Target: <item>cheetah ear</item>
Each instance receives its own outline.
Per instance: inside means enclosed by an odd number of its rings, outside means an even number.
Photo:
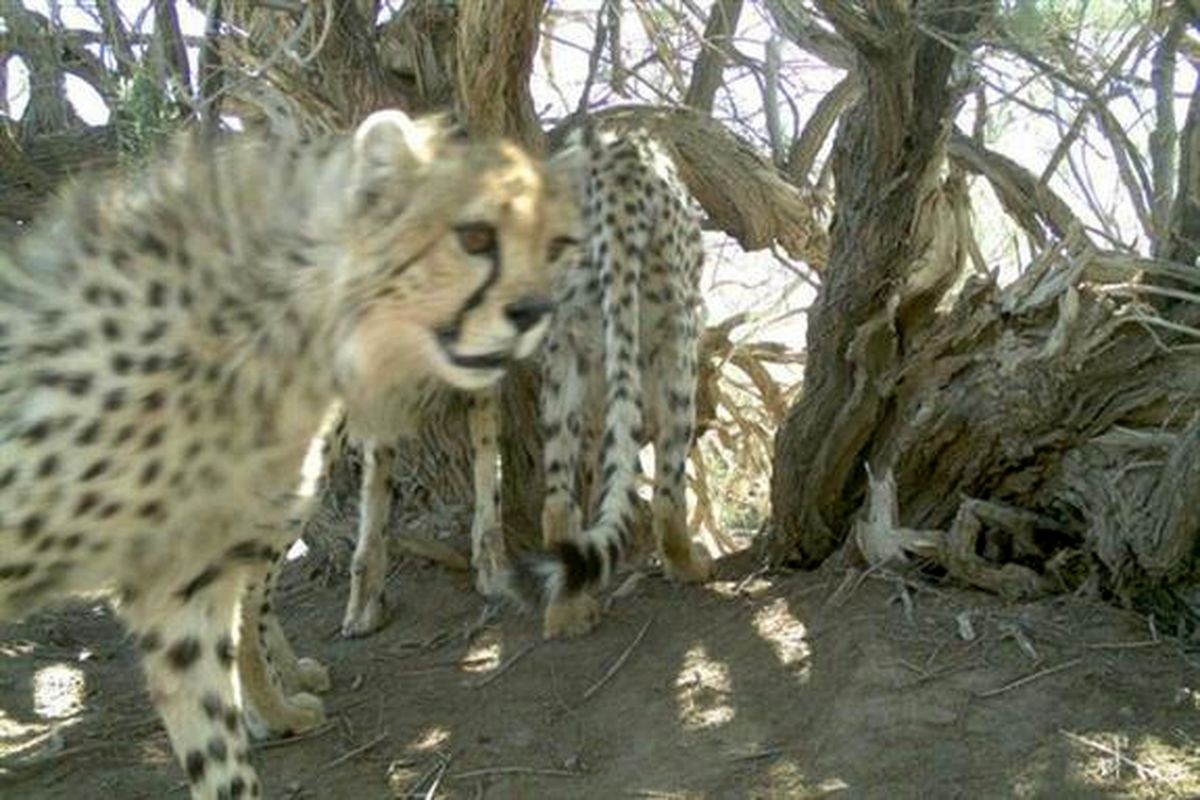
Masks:
[[[414,120],[402,111],[391,109],[376,112],[367,117],[355,131],[353,141],[355,167],[360,178],[366,182],[428,162],[432,158],[437,136],[436,126]]]

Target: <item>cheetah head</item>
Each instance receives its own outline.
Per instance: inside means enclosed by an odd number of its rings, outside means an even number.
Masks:
[[[460,389],[479,390],[495,384],[512,361],[532,354],[549,326],[554,275],[583,237],[578,199],[579,156],[570,156],[546,163],[531,157],[514,144],[502,141],[467,142],[434,122],[412,120],[399,111],[383,111],[370,116],[354,134],[347,252],[336,357],[338,382],[348,405],[368,404],[397,385],[430,378]]]

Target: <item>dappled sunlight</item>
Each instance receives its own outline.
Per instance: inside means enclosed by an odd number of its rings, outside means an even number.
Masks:
[[[35,749],[38,745],[50,732],[50,725],[44,723],[23,721],[14,718],[4,710],[0,710],[0,759],[19,757],[28,750]]]
[[[705,797],[705,793],[691,791],[668,789],[660,789],[644,787],[637,790],[630,795],[640,798],[648,798],[651,800],[698,800]]]
[[[84,672],[80,668],[61,662],[38,669],[33,678],[33,711],[41,718],[58,720],[74,716],[83,710],[86,693],[86,684]]]
[[[1060,731],[1072,752],[1071,765],[1081,783],[1112,788],[1136,788],[1149,794],[1165,789],[1178,796],[1197,796],[1200,792],[1200,751],[1195,740],[1188,739],[1181,743],[1172,743],[1152,734],[1127,734],[1119,731],[1097,732],[1064,730]]]
[[[751,797],[778,797],[782,796],[795,797],[838,797],[850,791],[850,785],[844,780],[837,777],[815,778],[808,774],[795,759],[786,758],[778,760],[768,766],[756,781],[756,788],[747,793]]]
[[[423,753],[427,753],[437,751],[443,748],[449,743],[451,736],[450,730],[442,726],[433,726],[422,733],[408,750]]]
[[[23,641],[12,641],[10,642],[0,642],[0,657],[7,658],[15,658],[32,654],[35,648],[33,642]]]
[[[803,681],[810,679],[811,661],[811,650],[807,637],[807,627],[792,612],[787,601],[780,598],[757,610],[753,618],[753,624],[756,631],[770,646],[783,666],[793,668],[798,678]]]
[[[433,725],[420,732],[412,743],[402,750],[403,755],[392,759],[386,767],[386,779],[392,797],[437,797],[437,788],[441,783],[452,759],[450,746],[453,736],[449,729],[440,725]]]
[[[684,657],[683,665],[675,683],[681,723],[685,730],[694,731],[722,726],[732,721],[736,712],[731,702],[732,687],[729,666],[712,658],[702,644],[689,649]]]
[[[82,669],[66,662],[58,662],[40,668],[33,674],[29,686],[30,706],[34,719],[22,719],[23,715],[0,709],[0,759],[13,759],[16,763],[38,758],[63,748],[62,730],[78,722],[84,708],[87,693],[85,675]],[[0,644],[0,657],[30,656],[35,648],[30,644],[21,642]]]
[[[503,649],[501,641],[497,638],[480,636],[478,640],[472,643],[460,663],[462,670],[471,673],[485,673],[497,669],[501,663]]]

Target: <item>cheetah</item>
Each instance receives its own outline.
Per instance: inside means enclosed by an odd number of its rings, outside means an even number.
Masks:
[[[670,579],[701,583],[711,576],[711,560],[705,548],[691,540],[686,521],[686,464],[695,433],[699,338],[703,328],[703,306],[699,287],[703,258],[700,223],[670,154],[646,133],[583,129],[588,165],[581,203],[587,229],[585,246],[574,252],[575,263],[557,282],[555,310],[543,349],[541,403],[546,484],[542,525],[546,556],[518,561],[540,577],[544,602],[543,633],[547,639],[589,632],[599,619],[599,606],[588,589],[605,583],[635,545],[639,451],[644,443],[653,443],[654,467],[651,524],[656,551]]]
[[[542,633],[548,638],[584,634],[598,622],[598,605],[587,589],[605,583],[633,546],[640,450],[644,442],[654,443],[655,471],[651,525],[660,557],[670,577],[688,582],[706,581],[712,568],[707,553],[690,539],[686,523],[686,461],[694,436],[698,346],[704,318],[698,284],[703,260],[700,225],[670,155],[647,134],[585,128],[579,133],[587,175],[580,182],[587,235],[585,246],[570,251],[557,269],[555,310],[542,354],[541,420],[545,438],[546,494],[542,519],[545,554],[510,560],[502,537],[496,472],[497,403],[486,393],[473,397],[468,423],[474,451],[475,510],[471,539],[477,590],[484,594],[506,596],[526,605],[531,595],[546,603]],[[383,528],[391,501],[386,476],[393,448],[377,441],[364,445],[359,537],[352,566],[350,595],[343,624],[344,636],[365,635],[383,621],[383,585],[388,563]],[[585,516],[595,520],[583,531]]]
[[[0,262],[0,618],[15,618],[63,597],[109,595],[136,642],[151,693],[195,798],[260,796],[261,786],[249,759],[244,700],[267,728],[320,721],[320,701],[307,693],[328,681],[323,667],[292,655],[268,603],[275,564],[294,530],[278,524],[292,501],[306,447],[334,401],[342,403],[365,432],[391,419],[413,386],[437,383],[473,392],[495,384],[512,360],[532,353],[548,327],[552,298],[550,251],[581,239],[571,168],[534,160],[508,141],[466,142],[436,123],[390,111],[373,114],[352,135],[304,145],[246,141],[218,149],[192,143],[137,176],[74,187]],[[260,657],[266,648],[276,655],[274,679]]]

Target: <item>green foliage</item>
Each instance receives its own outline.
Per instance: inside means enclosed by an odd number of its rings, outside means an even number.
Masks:
[[[179,105],[171,95],[170,91],[159,82],[145,69],[139,69],[132,77],[122,82],[117,102],[113,112],[120,150],[123,158],[135,161],[139,160],[161,148],[178,129],[183,119]]]

